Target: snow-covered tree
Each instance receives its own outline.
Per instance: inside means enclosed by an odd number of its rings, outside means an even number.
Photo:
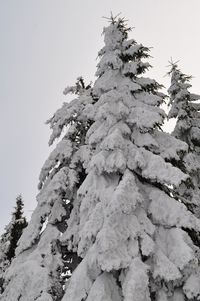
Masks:
[[[196,101],[200,99],[200,95],[195,94],[190,92],[189,89],[191,86],[190,82],[192,77],[186,75],[182,73],[178,67],[177,63],[171,63],[171,70],[168,72],[171,77],[171,84],[168,92],[170,96],[170,100],[169,104],[171,107],[169,113],[168,118],[177,118],[176,126],[173,132],[174,136],[186,142],[189,146],[189,151],[200,151],[199,146],[200,148],[200,120],[199,122],[200,116],[199,117],[200,104]]]
[[[75,86],[66,88],[64,94],[72,93],[77,95],[70,103],[66,102],[47,122],[52,129],[52,134],[49,142],[50,146],[58,137],[60,140],[44,164],[39,177],[40,181],[39,186],[40,191],[37,197],[37,206],[33,213],[30,221],[19,242],[19,245],[16,251],[17,256],[8,270],[6,274],[6,288],[1,300],[5,300],[14,301],[18,300],[23,301],[35,300],[40,301],[60,300],[63,294],[63,280],[76,266],[80,260],[77,255],[76,251],[68,250],[67,246],[65,242],[61,242],[61,238],[67,227],[67,220],[74,205],[76,198],[77,190],[85,178],[85,169],[89,161],[91,152],[88,146],[85,146],[85,135],[92,122],[93,117],[90,108],[95,100],[92,94],[91,85],[85,86],[83,79],[79,77]]]
[[[26,219],[23,215],[23,209],[24,205],[21,194],[16,199],[16,205],[15,210],[12,214],[12,218],[10,223],[5,227],[5,232],[1,235],[0,242],[0,291],[3,291],[4,274],[11,262],[15,255],[15,251],[17,247],[17,244],[21,236],[24,229],[27,225],[27,223]]]
[[[177,118],[176,124],[174,129],[172,133],[173,136],[187,143],[188,145],[188,152],[184,155],[183,159],[179,164],[180,168],[186,173],[190,175],[193,184],[191,188],[181,186],[178,190],[184,199],[182,199],[192,210],[198,214],[200,214],[200,168],[200,103],[196,101],[200,100],[200,95],[194,94],[189,91],[191,87],[190,81],[191,77],[184,74],[179,70],[177,63],[171,63],[171,69],[169,73],[171,77],[171,84],[168,90],[170,97],[170,103],[169,101],[170,109],[168,118]]]
[[[198,267],[199,253],[199,248],[195,246],[187,233],[187,229],[200,230],[200,222],[186,206],[172,196],[173,187],[178,187],[182,183],[189,183],[189,177],[169,162],[180,162],[180,154],[187,152],[187,144],[164,132],[160,128],[166,115],[159,105],[163,103],[164,95],[158,92],[159,85],[156,81],[142,76],[150,66],[146,61],[149,49],[127,37],[130,30],[123,19],[111,18],[111,23],[104,31],[105,47],[99,52],[100,60],[96,74],[97,78],[93,88],[93,93],[98,100],[89,108],[93,114],[94,122],[88,130],[86,136],[86,143],[92,151],[91,159],[86,170],[86,178],[79,188],[68,223],[68,227],[62,238],[72,249],[77,251],[82,260],[73,273],[69,281],[62,301],[148,301],[152,300],[161,301],[199,300],[200,296],[200,271]]]
[[[99,53],[100,59],[96,75],[97,79],[93,87],[85,87],[82,77],[78,79],[76,86],[65,89],[65,93],[72,92],[78,95],[72,102],[64,104],[48,122],[52,129],[51,144],[59,137],[59,142],[43,166],[40,176],[39,193],[37,198],[38,204],[16,250],[17,255],[6,272],[5,283],[5,290],[0,300],[18,301],[123,301],[180,301],[200,298],[200,272],[198,266],[199,248],[193,244],[187,230],[200,231],[200,222],[186,206],[173,196],[174,187],[190,183],[190,177],[177,167],[182,153],[186,153],[188,149],[187,144],[162,131],[161,126],[167,114],[159,107],[165,96],[158,91],[160,85],[154,80],[144,77],[143,74],[150,66],[147,61],[149,49],[127,37],[129,31],[123,19],[116,19],[112,17],[110,25],[104,29],[105,45]],[[68,255],[77,254],[82,260],[77,266],[64,288],[62,273],[67,271]]]

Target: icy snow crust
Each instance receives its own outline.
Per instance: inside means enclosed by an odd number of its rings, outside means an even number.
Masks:
[[[183,301],[185,298],[199,300],[199,289],[197,284],[200,280],[198,267],[197,248],[193,243],[185,229],[200,231],[200,222],[183,204],[173,198],[170,193],[170,187],[177,187],[188,180],[188,176],[169,162],[173,160],[180,161],[180,154],[187,152],[187,144],[159,130],[166,115],[159,107],[165,96],[157,91],[158,84],[153,80],[141,76],[150,65],[140,59],[148,57],[148,49],[132,40],[127,40],[127,30],[122,19],[116,20],[112,19],[110,26],[104,29],[105,46],[99,53],[101,57],[97,71],[97,79],[91,91],[81,91],[78,98],[69,104],[65,104],[50,121],[53,131],[50,141],[51,144],[62,132],[66,127],[67,133],[44,165],[40,178],[41,191],[38,196],[38,204],[29,226],[20,241],[17,256],[7,273],[7,287],[1,300],[19,301],[50,301],[54,300],[71,301]],[[69,251],[77,252],[82,259],[67,284],[63,297],[58,293],[62,292],[59,276],[59,269],[62,265],[60,253],[56,248],[58,242],[62,245],[67,245]],[[63,219],[66,213],[63,206],[63,198],[71,201],[74,205],[62,235],[55,224]],[[84,141],[73,142],[71,134],[76,132],[79,123],[70,123],[74,118],[86,126],[87,120],[94,121],[86,128]],[[86,177],[78,188],[76,184],[80,181],[78,172],[81,163],[85,170]],[[48,219],[47,225],[42,234],[40,231],[45,219]],[[75,90],[67,88],[66,92]]]

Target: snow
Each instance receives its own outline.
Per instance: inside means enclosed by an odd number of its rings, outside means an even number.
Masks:
[[[126,41],[123,43],[123,47],[124,46],[126,50],[122,53],[124,53],[124,55],[135,56],[133,55],[138,54],[139,50],[140,52],[142,47],[143,49],[143,45],[141,44],[137,44],[133,45],[131,44],[136,42],[133,40],[128,40],[130,41]]]
[[[151,133],[145,132],[141,132],[143,131],[136,129],[138,128],[134,128],[132,132],[132,136],[131,136],[133,143],[139,147],[145,147],[155,152],[159,150],[159,146],[155,139],[154,138]]]
[[[143,263],[137,256],[136,258],[134,258],[130,265],[128,269],[124,280],[122,284],[122,288],[124,299],[124,301],[133,301],[131,300],[138,301],[151,301],[150,295],[149,292],[149,287],[148,266]]]
[[[176,289],[172,295],[172,293],[168,294],[163,290],[160,290],[158,293],[158,297],[157,301],[185,301],[185,297],[181,290],[180,289]]]
[[[129,74],[133,74],[133,75],[137,74],[138,64],[138,62],[132,62],[130,63],[131,62],[124,64],[123,73],[124,75]]]
[[[157,277],[161,279],[163,279],[167,282],[180,280],[182,276],[179,270],[167,257],[161,250],[157,250],[155,254],[155,264],[154,269],[153,276],[156,280]]]
[[[149,106],[142,105],[144,106],[134,108],[131,112],[128,118],[128,123],[132,125],[135,125],[140,129],[144,130],[153,128],[156,125],[162,124],[165,117],[165,112],[158,108],[152,108]]]
[[[200,154],[196,153],[191,153],[191,152],[187,154],[186,155],[184,158],[184,163],[187,169],[191,174],[195,172],[200,170]]]
[[[148,209],[149,215],[150,213],[154,222],[154,223],[162,225],[166,227],[175,227],[182,228],[182,227],[186,228],[193,229],[199,232],[200,230],[200,220],[193,215],[190,211],[188,211],[186,206],[170,197],[162,191],[161,191],[157,189],[151,189],[149,196],[151,202]]]
[[[177,186],[181,184],[182,181],[186,181],[188,177],[187,175],[182,173],[178,168],[173,167],[170,163],[166,163],[162,158],[156,155],[152,154],[148,151],[142,149],[141,151],[142,151],[145,161],[148,162],[144,168],[142,168],[142,176],[146,178],[148,178],[154,181],[165,184],[173,185]]]
[[[103,117],[108,115],[106,114],[112,114],[117,119],[115,120],[120,120],[124,117],[126,117],[129,113],[129,109],[124,105],[122,101],[116,101],[115,100],[115,105],[113,108],[113,103],[111,102],[109,102],[103,105],[98,109],[97,118],[105,118]],[[112,97],[116,100],[115,93],[112,93],[115,95],[108,95],[108,97],[112,99]]]
[[[172,266],[175,266],[180,272],[180,270],[187,275],[187,273],[191,272],[196,266],[197,268],[197,259],[193,250],[190,246],[189,243],[191,242],[189,238],[187,233],[181,229],[176,228],[166,229],[160,227],[156,237],[156,241],[162,253],[162,258],[168,258],[164,260],[170,261],[169,263],[168,261],[169,266],[173,267],[174,271],[177,270]],[[191,271],[188,271],[188,265],[190,266],[191,270]],[[166,256],[163,257],[163,253]],[[175,275],[179,275],[176,272]],[[169,272],[169,276],[170,278],[170,274]],[[172,273],[171,276],[173,275]],[[175,277],[174,280],[176,279]]]
[[[97,66],[98,67],[98,71],[96,72],[96,76],[100,76],[104,74],[105,69],[109,69],[110,68],[114,70],[117,69],[121,68],[123,65],[123,63],[119,56],[120,56],[120,52],[121,51],[117,50],[113,52],[112,51],[108,52],[103,56],[101,61],[100,62]]]
[[[111,118],[108,120],[104,120],[101,122],[95,122],[90,128],[87,133],[87,138],[90,145],[92,146],[100,142],[105,137],[106,137],[110,128],[110,127],[115,125],[117,121],[115,118]]]
[[[90,163],[90,168],[94,167],[99,174],[101,174],[104,169],[105,169],[106,172],[110,173],[118,170],[123,172],[126,168],[126,159],[124,155],[122,150],[118,149],[111,151],[106,151],[104,150],[93,156]]]
[[[186,281],[183,288],[185,294],[188,299],[199,300],[200,300],[200,277],[199,270],[196,274],[192,274]]]
[[[133,144],[129,144],[128,151],[128,157],[127,164],[128,168],[137,172],[141,174],[145,178],[147,178],[153,181],[165,184],[173,185],[177,186],[181,184],[182,181],[186,181],[188,177],[186,174],[182,173],[179,169],[174,167],[169,163],[165,162],[161,156],[152,154],[151,152],[146,150],[143,148],[136,148]]]
[[[147,256],[151,256],[154,252],[155,248],[155,244],[151,237],[145,233],[142,235],[141,242],[141,249],[142,255]]]
[[[168,91],[170,96],[170,100],[169,104],[171,105],[169,113],[169,118],[173,117],[177,117],[177,121],[172,135],[177,138],[180,139],[188,144],[188,152],[184,153],[182,158],[181,167],[190,177],[190,188],[187,184],[184,190],[182,184],[177,191],[185,200],[184,202],[192,204],[192,211],[199,217],[200,207],[199,197],[200,193],[199,189],[200,185],[199,168],[200,141],[199,137],[200,131],[200,124],[199,103],[192,102],[200,99],[200,96],[189,92],[189,88],[192,88],[190,83],[191,77],[184,74],[179,70],[177,65],[173,64],[170,71],[171,77],[171,85]]]
[[[116,283],[116,281],[114,277],[110,274],[105,272],[104,273],[97,277],[91,289],[87,298],[87,301],[122,301],[122,297],[120,295],[119,289]]]
[[[91,89],[84,89],[82,85],[81,78],[79,78],[76,86],[68,89],[65,93],[74,92],[78,95],[76,99],[69,103],[64,103],[62,108],[58,110],[52,118],[48,122],[52,129],[52,134],[50,140],[51,145],[57,137],[61,139],[46,161],[42,169],[40,176],[39,193],[37,197],[38,204],[32,215],[31,221],[21,237],[16,253],[17,256],[6,275],[6,289],[4,295],[7,300],[19,300],[21,293],[23,300],[43,300],[54,301],[54,295],[61,299],[63,293],[62,280],[60,273],[62,269],[63,263],[61,259],[61,239],[62,233],[66,228],[65,220],[67,215],[69,215],[69,207],[71,201],[76,198],[77,184],[79,180],[79,171],[81,174],[83,167],[82,168],[83,160],[85,168],[90,160],[90,148],[86,146],[81,148],[83,142],[78,139],[74,140],[73,135],[78,131],[78,125],[82,125],[80,130],[84,133],[84,129],[88,127],[86,115],[88,111],[91,114],[91,105],[93,101],[91,94]],[[19,287],[16,287],[19,283]]]
[[[50,144],[59,138],[59,142],[43,166],[40,178],[40,192],[37,197],[38,205],[32,216],[29,226],[20,240],[16,258],[6,273],[6,289],[3,297],[10,301],[18,300],[23,301],[27,300],[48,301],[58,300],[67,301],[151,301],[153,292],[157,301],[183,301],[185,297],[192,298],[199,298],[199,288],[198,247],[194,245],[188,230],[195,234],[200,232],[200,221],[178,198],[174,199],[174,190],[187,185],[190,177],[177,167],[189,149],[185,141],[181,141],[160,130],[166,115],[159,106],[164,100],[164,95],[157,91],[159,85],[153,80],[140,76],[149,67],[149,63],[142,61],[148,57],[148,49],[132,40],[127,40],[127,34],[129,30],[125,28],[123,20],[111,18],[111,23],[104,31],[105,46],[100,52],[100,61],[97,68],[97,79],[92,88],[86,89],[81,77],[74,87],[68,87],[64,93],[77,93],[77,99],[63,105],[48,122],[52,129]],[[64,246],[66,254],[71,250],[82,259],[63,288],[61,271],[63,266],[62,254]],[[169,93],[178,93],[177,101],[178,110],[182,104],[178,101],[187,94],[188,84],[182,83],[182,93],[174,81]],[[184,120],[179,126],[177,132],[188,128],[188,122]],[[188,165],[193,162],[192,170],[198,157],[186,157]],[[192,138],[196,139],[199,130],[194,128]],[[183,117],[186,111],[182,110],[178,115]],[[179,111],[174,107],[172,116]],[[46,220],[46,227],[41,230]]]
[[[6,274],[6,282],[8,282],[2,300],[6,300],[15,301],[19,299],[19,297],[22,301],[33,300],[45,300],[52,301],[51,296],[48,291],[52,283],[53,286],[59,285],[55,282],[51,283],[51,272],[53,273],[58,267],[58,265],[62,265],[61,260],[58,256],[53,254],[52,245],[50,241],[54,241],[58,238],[59,234],[55,227],[48,225],[45,231],[43,232],[41,241],[39,243],[31,252],[27,251],[17,256],[17,258],[13,260],[12,266],[8,270]],[[52,262],[52,256],[56,258]],[[10,281],[13,285],[8,285]],[[60,294],[62,291],[60,289]]]
[[[119,212],[121,212],[125,214],[130,214],[134,212],[138,205],[142,203],[143,199],[136,184],[136,179],[132,173],[128,170],[127,169],[124,173],[123,177],[116,188],[108,205],[106,209],[106,213],[110,215]]]
[[[91,254],[88,253],[88,254],[82,261],[75,270],[73,274],[67,287],[67,292],[62,299],[62,301],[80,301],[86,299],[91,288],[95,278],[100,274],[100,270],[97,269],[92,271],[92,274],[88,265],[89,260],[91,265]]]
[[[52,145],[56,139],[60,137],[63,132],[63,129],[67,128],[69,124],[73,121],[77,120],[84,120],[85,115],[82,115],[83,111],[88,107],[92,107],[90,106],[93,101],[92,97],[91,96],[91,89],[86,90],[84,89],[80,89],[76,87],[77,94],[80,96],[74,99],[69,103],[65,102],[61,108],[57,110],[53,117],[48,120],[47,119],[47,124],[49,124],[52,131],[49,142],[49,145]],[[82,118],[80,117],[83,116]]]
[[[167,160],[174,159],[178,161],[180,160],[180,155],[185,154],[187,153],[188,149],[188,144],[178,139],[167,133],[160,133],[159,131],[155,131],[154,139],[155,139],[159,146],[159,152],[162,157]]]
[[[123,77],[123,79],[120,75],[119,70],[109,70],[97,79],[94,85],[93,90],[95,95],[99,96],[103,93],[101,92],[108,92],[113,89],[113,90],[117,88],[122,91],[127,90],[128,87],[132,92],[136,91],[141,90],[141,86],[137,83],[127,77]]]
[[[45,162],[42,168],[39,178],[41,184],[44,182],[49,175],[53,168],[57,167],[59,165],[57,164],[62,164],[64,160],[68,159],[71,157],[72,153],[73,150],[71,141],[67,139],[63,139],[57,144],[56,149],[54,149],[51,153],[49,157]]]

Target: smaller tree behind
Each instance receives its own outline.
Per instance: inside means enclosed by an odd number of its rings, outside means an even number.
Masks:
[[[5,227],[5,231],[0,238],[0,292],[4,291],[3,290],[4,274],[6,270],[10,264],[12,260],[15,255],[15,250],[17,246],[18,241],[22,234],[23,230],[27,225],[27,222],[25,217],[23,217],[23,209],[24,205],[23,202],[22,197],[20,194],[16,199],[16,205],[15,210],[12,214],[12,218],[10,223]]]
[[[172,135],[188,144],[188,152],[185,153],[182,159],[179,163],[179,168],[184,172],[190,176],[192,182],[192,186],[183,188],[183,184],[179,189],[179,195],[181,195],[185,198],[182,201],[194,212],[200,216],[200,105],[199,101],[200,99],[200,95],[195,94],[190,92],[189,90],[192,86],[190,82],[192,77],[186,75],[180,71],[176,63],[171,63],[171,70],[168,72],[171,77],[171,83],[170,87],[168,91],[170,98],[170,103],[169,101],[170,109],[168,118],[177,118],[174,130],[173,129]]]

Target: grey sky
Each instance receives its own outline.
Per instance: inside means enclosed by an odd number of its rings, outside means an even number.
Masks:
[[[193,75],[193,91],[200,94],[200,64],[199,60],[200,46],[200,19],[199,15],[200,7],[200,0],[194,0],[84,0],[0,0],[0,100],[1,116],[0,121],[1,137],[0,160],[0,232],[9,220],[17,194],[22,193],[25,204],[25,212],[28,217],[35,206],[35,198],[37,191],[38,176],[43,163],[50,151],[48,147],[49,129],[44,123],[61,105],[65,98],[62,94],[63,89],[68,85],[73,84],[78,76],[83,75],[89,82],[94,76],[97,53],[102,45],[102,29],[108,22],[101,16],[109,16],[111,9],[114,15],[120,12],[129,20],[129,25],[135,27],[130,36],[147,46],[152,46],[152,60],[153,70],[148,74],[168,87],[169,81],[168,77],[163,77],[167,71],[166,66],[171,56],[176,60],[180,59],[180,66],[183,72]]]

